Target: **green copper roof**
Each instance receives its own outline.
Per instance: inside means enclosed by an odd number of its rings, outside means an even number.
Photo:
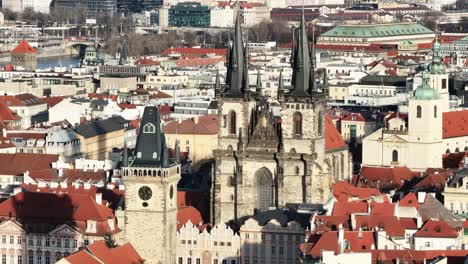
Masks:
[[[321,36],[330,37],[357,37],[366,38],[379,37],[394,36],[409,35],[428,34],[435,33],[427,28],[417,23],[393,23],[391,24],[380,24],[358,25],[341,25],[334,28],[322,34]]]
[[[422,78],[422,84],[418,86],[416,90],[413,93],[413,98],[419,100],[428,100],[437,99],[438,97],[438,92],[433,89],[429,86],[429,76],[427,72],[424,72]]]

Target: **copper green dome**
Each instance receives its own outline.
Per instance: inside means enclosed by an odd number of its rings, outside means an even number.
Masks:
[[[428,71],[432,74],[445,74],[446,72],[446,68],[445,64],[441,62],[441,58],[437,56],[435,56],[432,61],[428,66]]]
[[[438,95],[437,91],[431,88],[428,83],[429,83],[429,77],[427,72],[424,72],[422,78],[422,84],[418,86],[416,90],[413,93],[413,98],[419,100],[428,100],[437,99]]]

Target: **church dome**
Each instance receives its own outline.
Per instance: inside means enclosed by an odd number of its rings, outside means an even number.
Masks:
[[[438,94],[436,90],[432,89],[428,84],[429,80],[429,77],[427,73],[423,73],[422,77],[423,81],[421,85],[417,87],[413,94],[413,98],[419,100],[427,100],[436,99],[438,98]]]
[[[97,51],[96,48],[92,47],[93,46],[88,46],[87,48],[86,46],[85,52],[96,52]]]

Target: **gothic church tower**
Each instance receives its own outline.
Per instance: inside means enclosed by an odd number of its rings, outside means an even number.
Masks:
[[[250,87],[248,80],[248,51],[247,44],[244,45],[238,11],[235,26],[233,43],[229,43],[228,51],[226,85],[221,85],[217,74],[216,83],[216,95],[218,103],[219,124],[218,137],[218,149],[214,151],[215,163],[214,175],[212,179],[211,210],[211,223],[230,222],[236,227],[241,218],[271,209],[282,207],[288,202],[297,203],[318,201],[326,198],[324,191],[328,189],[327,181],[331,178],[329,166],[323,162],[325,157],[324,134],[325,96],[316,83],[313,56],[308,44],[304,18],[302,18],[296,45],[293,49],[292,63],[293,71],[293,86],[286,91],[280,78],[278,100],[281,106],[281,116],[274,115],[266,98],[262,96],[261,87]],[[261,84],[257,77],[257,86]]]
[[[177,204],[176,200],[177,194],[177,184],[180,178],[180,166],[169,155],[161,125],[160,114],[158,108],[153,106],[147,106],[144,111],[133,159],[129,161],[124,152],[122,175],[126,189],[125,194],[125,221],[123,225],[124,239],[132,244],[148,263],[175,264],[176,248]]]

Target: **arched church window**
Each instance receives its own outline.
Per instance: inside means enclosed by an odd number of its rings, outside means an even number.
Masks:
[[[294,122],[294,135],[298,136],[302,136],[302,114],[299,112],[295,112],[293,116]]]
[[[422,116],[422,108],[419,104],[417,107],[417,118],[421,118]]]
[[[434,118],[437,118],[437,106],[434,106]]]
[[[143,129],[143,133],[155,133],[155,129],[156,130],[154,125],[150,123],[146,123],[148,124],[144,125]]]
[[[393,150],[392,153],[392,162],[398,162],[398,152],[397,150]]]
[[[459,148],[457,147],[455,150],[456,153],[460,152]]]
[[[260,211],[268,211],[269,207],[273,205],[273,180],[271,172],[266,168],[260,168],[255,174],[255,179],[257,194],[256,209]]]
[[[446,149],[446,154],[449,154],[450,152],[450,150],[448,149]]]
[[[230,134],[236,134],[236,113],[235,111],[231,111],[230,113],[229,128]]]
[[[465,153],[466,152],[468,151],[468,147],[467,145],[464,149]]]

